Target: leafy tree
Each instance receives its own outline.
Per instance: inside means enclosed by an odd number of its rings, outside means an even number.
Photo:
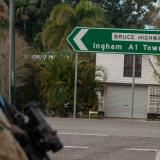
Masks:
[[[22,34],[23,34],[27,41],[31,42],[33,38],[36,34],[36,33],[40,31],[41,27],[42,19],[41,21],[39,17],[38,19],[40,12],[40,8],[38,6],[38,1],[36,0],[35,1],[31,0],[23,0],[25,1],[20,0],[16,0],[16,17],[17,15],[16,22],[16,26]]]
[[[54,54],[54,58],[53,60],[45,61],[44,62],[40,64],[41,71],[38,78],[40,79],[41,89],[41,93],[44,99],[48,104],[49,108],[53,108],[54,109],[59,113],[63,113],[65,103],[69,102],[70,106],[70,108],[71,113],[73,108],[74,78],[75,63],[74,60],[74,54],[70,52],[63,51],[62,53],[58,53]],[[79,110],[88,110],[88,108],[84,108],[84,107],[89,106],[96,107],[96,101],[97,101],[94,89],[96,88],[96,83],[94,79],[95,71],[95,65],[92,64],[94,63],[88,63],[88,60],[84,59],[81,59],[78,64],[78,94],[77,105]],[[101,69],[103,68],[99,68],[97,69]]]
[[[49,17],[42,31],[36,38],[36,42],[42,42],[43,46],[46,50],[54,51],[61,50],[61,52],[58,51],[52,63],[47,61],[44,65],[43,63],[43,67],[40,78],[41,80],[42,94],[44,98],[48,103],[49,106],[62,110],[64,106],[64,103],[69,102],[73,109],[73,103],[74,81],[74,73],[75,65],[74,56],[72,53],[66,54],[66,50],[70,49],[67,42],[66,43],[66,38],[73,29],[74,27],[79,26],[89,26],[96,27],[105,25],[104,18],[104,14],[103,10],[100,6],[94,5],[88,1],[82,0],[79,4],[73,7],[65,3],[59,5],[54,8]],[[84,109],[84,104],[87,104],[88,107],[96,105],[96,97],[94,89],[96,85],[94,78],[95,74],[95,57],[92,55],[82,55],[79,60],[78,69],[78,95],[77,104],[80,109]]]
[[[63,107],[64,103],[69,102],[73,99],[73,94],[74,69],[73,56],[67,53],[63,54],[55,54],[53,60],[45,61],[39,65],[41,65],[41,71],[39,79],[41,80],[41,93],[43,96],[44,100],[49,104],[46,105],[53,107],[55,110],[55,108],[62,109],[61,107]]]
[[[28,51],[29,48],[27,44],[24,40],[22,36],[20,36],[17,32],[16,35],[16,47],[15,64],[16,64],[15,67],[16,85],[16,88],[20,87],[24,85],[24,80],[27,76],[27,68],[24,66],[27,64],[27,60],[26,58]],[[0,64],[1,82],[2,86],[1,90],[1,94],[7,98],[8,100],[8,64],[9,60],[8,59],[8,55],[9,51],[8,50],[9,46],[8,41],[8,34],[7,30],[3,29],[3,34],[1,34],[0,39]],[[2,39],[4,40],[1,40]]]
[[[155,19],[155,14],[157,13],[157,9],[153,6],[148,13],[144,16],[143,20],[145,24],[150,25],[154,24],[153,23],[154,17]]]
[[[16,33],[15,41],[16,43],[15,67],[16,87],[16,105],[20,108],[26,103],[30,100],[33,99],[37,100],[39,95],[37,91],[37,86],[34,82],[34,78],[36,71],[35,67],[33,67],[33,65],[32,61],[28,58],[30,53],[33,52],[28,45],[24,39],[23,36],[18,33]],[[8,57],[9,49],[8,51],[9,46],[8,41],[8,32],[7,28],[8,22],[8,9],[6,1],[0,0],[0,93],[8,99]]]
[[[60,0],[16,0],[16,15],[17,17],[16,26],[21,32],[25,37],[27,41],[32,42],[36,34],[41,31],[41,29],[44,23],[46,18],[48,17],[50,12],[53,8],[56,5],[62,1]]]
[[[22,74],[23,76],[21,77],[19,77],[22,83],[20,84],[22,85],[16,85],[16,107],[17,107],[21,110],[23,110],[23,106],[27,103],[32,100],[36,101],[40,101],[41,98],[40,93],[40,89],[39,85],[40,83],[38,77],[40,71],[38,70],[41,68],[37,67],[37,66],[36,62],[33,61],[31,57],[33,56],[27,56],[27,63],[24,64],[23,69],[24,71],[24,67],[26,71],[25,74],[26,75]]]
[[[117,0],[103,0],[101,3],[104,8],[106,17],[113,26],[116,27],[122,28],[123,27],[141,27],[142,19],[145,14],[150,10],[153,4],[156,0],[123,0],[125,1]]]
[[[123,0],[125,1],[119,0],[90,0],[90,2],[92,2],[96,4],[101,4],[101,5],[104,9],[105,13],[105,17],[113,26],[114,27],[120,27],[118,28],[125,27],[140,27],[144,24],[142,24],[142,20],[143,16],[149,12],[153,9],[153,3],[157,1],[158,0],[134,0],[136,1],[130,0]],[[64,2],[74,5],[78,3],[76,0],[70,1],[72,0],[64,0]]]
[[[61,0],[41,0],[41,12],[42,18],[47,18],[50,14],[51,10],[52,12],[53,7],[54,7],[60,3],[61,3]]]
[[[154,26],[158,28],[160,27],[160,15],[159,17],[160,11],[160,7],[158,6],[153,6],[150,10],[145,16],[143,20],[144,20],[144,23],[150,25]]]
[[[61,4],[54,8],[49,17],[41,33],[39,34],[37,39],[41,41],[46,49],[50,50],[65,49],[69,49],[67,41],[66,43],[66,38],[73,29],[74,27],[79,26],[91,26],[93,27],[104,26],[105,22],[104,21],[104,14],[103,10],[100,6],[94,5],[88,1],[84,0],[83,0],[74,8],[67,4]]]

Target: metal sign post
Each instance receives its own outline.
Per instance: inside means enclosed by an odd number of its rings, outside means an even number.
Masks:
[[[133,63],[132,76],[132,95],[131,108],[131,117],[133,120],[134,114],[134,98],[135,84],[135,55],[133,55]]]
[[[76,112],[77,98],[77,83],[78,69],[78,53],[76,53],[75,58],[75,76],[74,89],[74,101],[73,114],[73,118],[76,118]]]

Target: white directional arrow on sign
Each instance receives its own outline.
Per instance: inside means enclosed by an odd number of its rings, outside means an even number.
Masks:
[[[85,51],[89,50],[87,48],[81,40],[86,33],[87,33],[89,29],[81,29],[78,33],[73,39],[78,47],[79,47],[80,50],[87,50]]]

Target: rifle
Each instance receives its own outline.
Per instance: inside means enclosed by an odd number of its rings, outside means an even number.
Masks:
[[[18,132],[13,132],[14,135],[17,140],[28,157],[29,160],[50,160],[50,156],[49,158],[48,153],[50,151],[55,152],[59,151],[63,146],[57,135],[57,131],[52,128],[46,120],[44,114],[41,112],[39,103],[33,101],[25,105],[24,109],[24,113],[18,111],[15,106],[10,105],[1,95],[0,98],[0,107],[11,124],[11,125],[16,126],[19,128]]]

